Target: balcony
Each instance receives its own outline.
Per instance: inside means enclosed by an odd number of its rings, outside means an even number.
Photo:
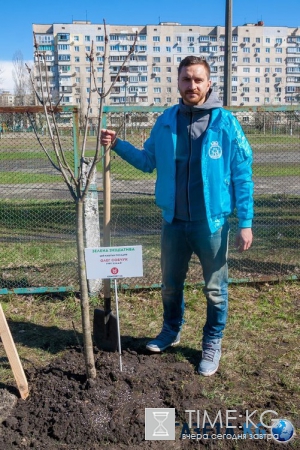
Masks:
[[[70,93],[68,94],[72,93],[72,87],[68,87],[60,86],[59,91],[61,93],[65,94]]]

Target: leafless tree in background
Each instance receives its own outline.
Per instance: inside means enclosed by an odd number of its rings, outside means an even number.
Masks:
[[[14,82],[15,106],[22,106],[32,104],[34,100],[34,94],[31,83],[30,79],[23,56],[22,52],[19,50],[14,53],[12,61],[13,65],[13,69],[12,74]]]

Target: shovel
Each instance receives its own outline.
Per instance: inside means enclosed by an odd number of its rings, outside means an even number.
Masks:
[[[118,326],[117,319],[113,314],[111,308],[111,298],[110,279],[103,279],[104,305],[104,311],[99,308],[95,308],[94,312],[93,333],[94,341],[97,347],[105,351],[116,351],[118,347]],[[104,201],[103,228],[103,247],[110,247],[110,232],[111,210],[111,191],[110,168],[110,148],[105,145],[104,152],[103,188],[104,194],[103,203]]]

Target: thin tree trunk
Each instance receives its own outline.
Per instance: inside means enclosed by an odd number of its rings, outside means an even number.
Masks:
[[[86,275],[86,271],[84,249],[84,238],[83,215],[83,199],[78,199],[76,203],[76,213],[77,225],[76,229],[78,264],[78,270],[80,286],[81,300],[81,311],[84,347],[84,353],[86,369],[87,379],[96,379],[96,372],[94,356],[90,321],[89,300],[88,287]]]

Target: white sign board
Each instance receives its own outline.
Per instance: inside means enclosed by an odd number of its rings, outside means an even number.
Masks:
[[[85,255],[87,274],[87,279],[112,278],[118,278],[141,277],[143,276],[142,246],[124,246],[120,247],[111,247],[89,248],[85,248]]]

